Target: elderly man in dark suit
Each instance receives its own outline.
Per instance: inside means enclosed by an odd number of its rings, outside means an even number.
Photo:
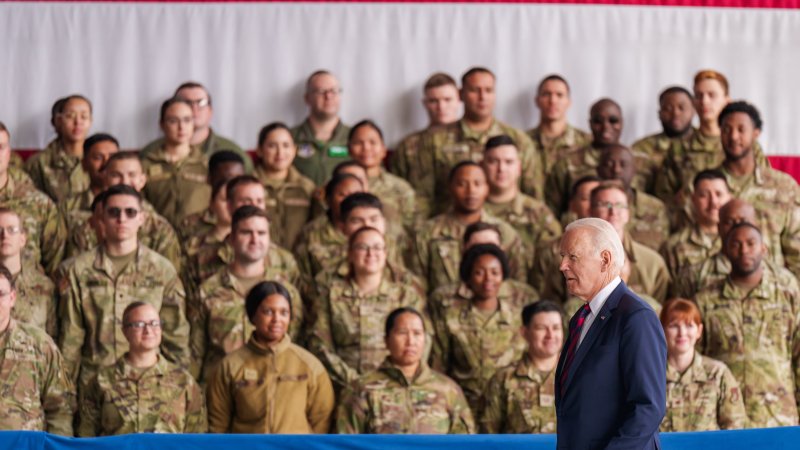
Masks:
[[[578,220],[567,226],[561,242],[561,272],[565,275],[568,292],[587,302],[571,319],[569,334],[561,354],[555,378],[558,443],[558,449],[660,449],[658,427],[665,413],[666,379],[666,346],[664,334],[654,311],[622,282],[619,276],[625,257],[621,241],[611,225],[602,219],[589,218]]]

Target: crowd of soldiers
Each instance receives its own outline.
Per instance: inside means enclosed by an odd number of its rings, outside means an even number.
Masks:
[[[758,141],[763,122],[755,105],[730,99],[726,77],[710,69],[697,73],[692,90],[668,86],[658,98],[662,131],[627,146],[619,142],[624,122],[621,107],[609,97],[591,105],[588,133],[566,122],[571,90],[565,78],[553,74],[540,81],[534,99],[542,114],[539,125],[525,133],[494,118],[496,76],[484,67],[468,69],[459,83],[443,72],[430,76],[422,91],[431,126],[407,136],[389,156],[380,126],[367,119],[349,127],[338,117],[342,90],[334,74],[321,70],[308,77],[305,98],[310,114],[298,127],[269,123],[258,134],[255,158],[211,129],[212,97],[200,83],[184,83],[160,108],[161,137],[137,152],[122,150],[112,134],[90,134],[92,103],[80,94],[58,99],[51,111],[57,138],[25,162],[9,148],[11,131],[0,122],[0,412],[0,429],[41,430],[65,435],[94,436],[144,432],[199,433],[553,433],[556,429],[554,375],[567,321],[583,302],[567,293],[560,269],[566,262],[558,247],[563,226],[578,218],[597,217],[608,221],[620,236],[626,255],[621,278],[660,314],[668,344],[667,409],[661,431],[689,431],[798,425],[800,370],[800,192],[794,178],[771,168]]]

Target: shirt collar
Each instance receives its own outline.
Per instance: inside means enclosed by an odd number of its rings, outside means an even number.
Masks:
[[[617,287],[622,281],[620,277],[616,276],[613,280],[599,291],[592,299],[589,303],[589,306],[591,310],[593,315],[598,315],[603,306],[610,295]]]

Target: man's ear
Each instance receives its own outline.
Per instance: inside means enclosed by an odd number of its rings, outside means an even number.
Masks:
[[[608,250],[603,250],[600,254],[602,266],[601,269],[602,271],[606,271],[610,268],[612,260],[612,256],[610,251]]]

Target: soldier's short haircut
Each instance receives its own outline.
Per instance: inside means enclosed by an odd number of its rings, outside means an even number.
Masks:
[[[400,307],[390,312],[387,316],[385,323],[385,337],[388,337],[394,328],[396,322],[399,317],[403,314],[412,314],[418,317],[422,323],[423,329],[425,329],[425,320],[422,315],[419,311],[412,307]]]
[[[93,146],[99,143],[104,142],[112,142],[119,150],[119,143],[117,139],[113,136],[109,134],[105,133],[96,133],[89,137],[85,140],[83,146],[84,156],[88,154]]]
[[[20,231],[22,234],[26,234],[26,231],[22,223],[22,219],[18,212],[12,208],[5,206],[0,206],[0,215],[7,214],[16,216],[18,220],[20,223]]]
[[[135,189],[131,186],[123,184],[117,184],[110,187],[104,191],[105,196],[102,203],[104,207],[110,198],[114,196],[121,195],[126,195],[134,197],[141,206],[142,198],[140,193]]]
[[[266,125],[259,131],[257,144],[259,148],[263,145],[269,135],[274,131],[280,129],[287,131],[291,135],[292,134],[290,129],[285,123],[281,122],[273,122]]]
[[[724,242],[725,246],[727,246],[735,231],[742,228],[749,228],[755,230],[759,236],[763,243],[763,235],[759,227],[752,223],[746,221],[742,221],[737,223],[733,225],[727,233],[724,238]]]
[[[222,164],[231,163],[237,163],[243,165],[245,162],[241,155],[232,150],[226,149],[224,150],[219,150],[213,153],[209,159],[208,167],[208,171],[214,173]]]
[[[557,312],[562,318],[564,313],[561,307],[556,303],[550,300],[543,299],[534,303],[530,303],[524,307],[521,313],[522,323],[525,327],[529,326],[534,316],[540,313],[549,312]]]
[[[9,142],[11,138],[10,130],[9,132],[9,130],[5,124],[1,121],[0,122],[0,132],[5,132],[8,136]]]
[[[572,186],[570,192],[570,199],[574,199],[578,192],[578,191],[583,184],[591,182],[600,182],[602,181],[598,176],[594,175],[588,175],[583,177],[582,177],[575,182]]]
[[[127,324],[130,314],[135,310],[141,307],[146,306],[154,306],[149,303],[142,301],[135,301],[131,303],[124,309],[122,317],[122,322],[123,328]]]
[[[375,122],[369,119],[366,119],[359,122],[352,126],[348,134],[348,139],[347,141],[349,145],[354,137],[356,132],[360,128],[365,127],[369,127],[376,131],[380,138],[381,142],[384,142],[384,138],[382,130],[378,126]]]
[[[205,93],[207,97],[209,106],[212,105],[212,100],[211,95],[206,87],[202,84],[198,82],[194,81],[188,81],[181,84],[175,91],[173,95],[174,97],[178,97],[178,93],[183,89],[198,88],[202,89]]]
[[[6,278],[10,286],[11,291],[15,291],[15,283],[14,278],[9,269],[4,266],[5,265],[0,264],[0,277]]]
[[[552,81],[557,81],[563,83],[566,87],[567,93],[569,94],[571,90],[569,84],[566,79],[562,76],[558,74],[550,74],[541,80],[537,87],[537,95],[541,93],[541,91],[546,83]]]
[[[68,96],[60,98],[55,101],[51,109],[51,124],[55,126],[55,119],[58,115],[63,113],[68,103],[72,100],[81,100],[87,103],[89,107],[90,113],[93,111],[93,106],[90,100],[86,97],[80,94],[73,94]]]
[[[314,71],[311,75],[310,74],[306,81],[306,93],[310,93],[312,83],[315,77],[322,75],[328,75],[333,76],[333,75],[330,71],[323,69],[322,69]]]
[[[332,172],[332,177],[342,174],[344,169],[351,167],[356,167],[366,170],[356,161],[351,159],[339,163],[335,166]]]
[[[366,192],[357,192],[347,196],[340,205],[340,215],[342,220],[346,221],[352,211],[357,208],[371,208],[379,210],[383,214],[383,205],[380,199],[373,194]]]
[[[730,103],[723,108],[718,117],[718,123],[721,128],[726,117],[734,113],[746,113],[751,119],[755,129],[761,130],[763,126],[763,123],[759,112],[755,106],[745,101],[736,101]]]
[[[366,232],[374,232],[378,234],[383,238],[385,243],[385,237],[381,231],[373,227],[367,226],[363,226],[351,234],[348,239],[348,250],[352,247],[358,237],[362,234]]]
[[[471,277],[472,271],[475,264],[480,257],[487,254],[495,257],[501,263],[503,278],[504,280],[509,277],[510,271],[509,261],[505,252],[499,247],[493,244],[478,244],[467,250],[462,257],[459,269],[459,273],[461,281],[468,285]]]
[[[476,66],[478,67],[473,67],[467,70],[462,76],[461,80],[462,88],[467,84],[467,80],[472,76],[479,73],[484,73],[490,75],[493,79],[497,79],[495,75],[492,71],[485,67]]]
[[[506,135],[498,135],[491,138],[487,140],[485,147],[484,154],[485,154],[494,149],[501,146],[512,146],[518,149],[516,142],[510,136]]]
[[[693,186],[695,190],[697,189],[699,184],[704,181],[711,180],[719,180],[723,181],[728,189],[729,189],[726,178],[722,171],[718,169],[708,169],[700,171],[696,174],[693,180]]]
[[[677,321],[685,323],[693,323],[697,325],[702,325],[702,320],[701,313],[698,307],[693,301],[682,298],[672,298],[665,302],[659,316],[662,327],[666,330],[670,323]]]
[[[176,104],[183,104],[187,106],[192,110],[192,105],[186,100],[182,98],[178,97],[173,97],[168,99],[162,103],[160,110],[159,123],[163,123],[165,119],[165,115],[168,109],[172,106]]]
[[[141,158],[139,152],[135,151],[119,151],[119,152],[111,154],[105,164],[103,165],[102,170],[106,170],[111,164],[118,161],[129,160],[137,160],[141,165]]]
[[[248,185],[253,184],[257,184],[263,187],[262,183],[259,179],[252,175],[244,174],[235,177],[227,181],[226,190],[226,194],[229,202],[231,201],[236,189],[240,186]]]
[[[266,212],[262,209],[253,205],[243,205],[235,210],[231,218],[231,233],[235,232],[238,228],[239,223],[245,220],[255,217],[260,217],[265,219],[269,223],[270,219]]]
[[[330,210],[331,205],[329,200],[334,197],[333,196],[335,189],[341,184],[347,180],[352,179],[356,180],[363,188],[363,184],[361,180],[354,175],[347,173],[341,173],[333,176],[328,182],[325,187],[325,197],[328,202],[328,206]]]
[[[438,72],[431,75],[426,81],[423,88],[423,92],[438,87],[451,85],[457,88],[457,84],[454,78],[447,74],[442,72]]]
[[[622,182],[619,180],[613,179],[615,180],[605,180],[601,181],[599,185],[592,190],[590,194],[591,203],[594,204],[596,197],[602,192],[609,190],[618,190],[627,196],[626,190]]]
[[[476,233],[484,231],[493,231],[497,233],[500,238],[502,236],[499,227],[496,225],[481,221],[478,221],[467,226],[464,233],[463,238],[463,242],[464,244],[468,243],[472,236]]]
[[[291,295],[284,285],[276,281],[262,281],[251,288],[245,299],[245,308],[249,320],[253,324],[253,319],[259,307],[264,300],[271,295],[277,294],[283,296],[289,305],[290,317],[293,316]]]
[[[710,79],[716,81],[720,83],[723,89],[724,94],[728,96],[729,90],[729,84],[727,79],[724,75],[719,72],[714,70],[706,69],[707,70],[702,70],[697,73],[694,78],[694,83],[695,85],[704,80]]]
[[[693,94],[685,88],[681,86],[670,86],[662,91],[659,96],[659,104],[663,103],[668,95],[677,94],[682,94],[686,95],[691,102],[694,99]]]
[[[478,163],[474,161],[470,160],[465,160],[459,162],[452,167],[448,175],[448,184],[452,183],[458,173],[462,168],[469,167],[475,167],[483,171],[483,167]]]

